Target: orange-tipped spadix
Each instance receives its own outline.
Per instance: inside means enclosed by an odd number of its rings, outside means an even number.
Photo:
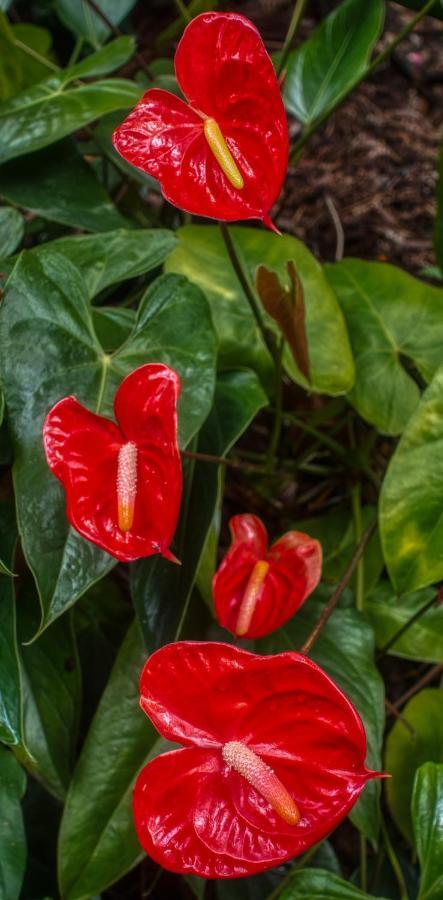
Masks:
[[[238,741],[232,741],[225,743],[222,749],[223,758],[226,763],[244,777],[268,802],[276,813],[289,825],[297,825],[301,817],[296,803],[270,766],[263,761],[256,753],[243,743]]]
[[[137,445],[131,441],[122,445],[119,451],[118,458],[117,480],[116,484],[117,492],[118,518],[118,524],[121,531],[126,532],[130,531],[133,525],[137,485]]]

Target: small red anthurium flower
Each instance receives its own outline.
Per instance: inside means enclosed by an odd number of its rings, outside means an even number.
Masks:
[[[234,13],[203,13],[192,20],[185,30],[175,55],[175,68],[177,80],[187,102],[164,90],[153,89],[146,92],[136,107],[113,134],[114,147],[126,160],[159,180],[166,200],[189,213],[228,221],[258,218],[273,229],[269,211],[280,193],[288,162],[288,127],[279,86],[272,63],[256,28],[247,18]]]
[[[233,516],[229,524],[232,537],[231,546],[213,579],[213,593],[216,613],[219,623],[233,634],[247,638],[257,638],[269,634],[283,625],[297,610],[317,585],[321,576],[322,554],[320,543],[306,534],[296,531],[287,532],[268,549],[268,536],[265,526],[259,518],[251,514]]]
[[[315,663],[294,651],[262,657],[227,644],[180,642],[163,647],[149,658],[142,672],[140,705],[164,738],[181,743],[183,748],[156,757],[144,767],[135,784],[133,803],[136,831],[146,853],[168,870],[211,878],[226,878],[248,875],[276,866],[318,843],[341,822],[356,801],[368,780],[378,775],[365,767],[366,737],[360,717],[350,701]]]
[[[147,364],[136,369],[123,380],[115,396],[114,409],[117,423],[89,411],[72,396],[61,400],[48,412],[43,429],[43,442],[49,467],[63,485],[66,493],[67,513],[70,523],[82,536],[93,542],[121,561],[128,561],[158,553],[176,562],[169,549],[176,527],[182,491],[182,471],[177,439],[177,400],[180,389],[180,379],[176,372],[163,364]]]

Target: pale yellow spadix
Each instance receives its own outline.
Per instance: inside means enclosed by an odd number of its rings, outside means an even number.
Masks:
[[[218,124],[214,118],[206,118],[204,122],[204,134],[211,150],[225,175],[233,187],[241,190],[244,186],[244,180],[228,147]]]

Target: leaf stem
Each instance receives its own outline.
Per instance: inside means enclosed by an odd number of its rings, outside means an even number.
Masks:
[[[381,816],[380,823],[383,837],[387,853],[391,866],[396,878],[400,892],[400,900],[410,900],[406,884],[401,867],[394,850],[383,816]]]
[[[437,596],[434,596],[428,601],[413,614],[394,634],[380,649],[377,654],[377,660],[380,660],[414,623],[435,604],[438,598]]]
[[[284,70],[291,47],[295,37],[304,12],[307,5],[308,0],[296,0],[293,11],[284,42],[282,48],[280,61],[277,70],[277,77],[279,77]]]
[[[278,357],[276,367],[276,383],[275,406],[273,426],[269,443],[267,457],[267,469],[272,470],[275,466],[276,454],[281,434],[283,417],[283,355],[285,342],[283,336],[279,342],[278,353]]]
[[[367,892],[367,841],[365,836],[360,832],[360,884],[362,891]]]
[[[429,12],[436,2],[436,0],[429,0],[423,7],[399,33],[387,47],[377,55],[371,63],[364,70],[361,74],[343,94],[339,96],[335,102],[310,125],[304,130],[290,152],[289,161],[292,162],[296,160],[301,150],[314,133],[347,98],[349,94],[379,66],[414,29],[424,16]]]
[[[362,557],[368,542],[377,524],[375,519],[366,530],[356,548],[348,566],[341,580],[325,606],[318,620],[311,633],[301,648],[299,652],[307,655],[323,629],[336,607],[343,592],[347,586],[361,557]]]
[[[111,32],[114,37],[118,37],[123,36],[122,31],[113,23],[95,0],[86,0],[88,5],[103,22]],[[152,81],[154,77],[153,74],[149,67],[145,62],[141,54],[137,49],[135,56],[140,66]]]
[[[189,10],[186,6],[183,0],[174,0],[177,10],[180,16],[188,23],[192,20],[192,16]]]
[[[355,537],[355,542],[358,545],[362,538],[362,519],[361,496],[361,485],[359,482],[353,486],[351,494],[352,511],[353,517]],[[362,554],[357,562],[356,571],[356,608],[362,613],[364,604],[364,559]]]

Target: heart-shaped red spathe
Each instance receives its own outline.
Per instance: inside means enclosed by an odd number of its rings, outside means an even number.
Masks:
[[[43,439],[48,465],[65,488],[67,515],[70,523],[82,536],[93,542],[121,561],[128,561],[158,553],[173,559],[169,549],[177,525],[182,489],[182,471],[177,439],[177,400],[180,389],[180,379],[176,372],[164,364],[147,364],[135,370],[124,379],[115,396],[114,407],[117,424],[91,412],[72,397],[63,398],[49,411],[44,424]],[[135,499],[132,524],[124,532],[119,525],[118,471],[122,448],[130,445],[134,454]]]
[[[192,20],[185,30],[174,57],[177,80],[188,103],[161,89],[148,90],[135,108],[113,134],[114,147],[126,160],[159,180],[165,197],[176,206],[192,214],[229,221],[259,218],[270,227],[269,211],[279,195],[287,169],[288,153],[288,133],[286,116],[275,71],[257,29],[247,18],[233,13],[203,13]],[[204,119],[213,119],[217,122],[230,153],[244,181],[243,188],[235,188],[219,164],[204,134]]]
[[[264,658],[224,643],[180,642],[163,647],[149,658],[141,674],[141,706],[163,737],[184,744],[184,748],[157,757],[142,770],[135,785],[133,802],[136,830],[144,850],[165,868],[182,873],[190,872],[206,878],[236,877],[255,873],[279,864],[307,850],[333,830],[352,808],[368,780],[377,775],[365,768],[366,738],[361,719],[350,701],[319,667],[302,655],[290,652]],[[248,779],[225,761],[227,744],[238,742],[271,769],[298,807],[300,817],[297,824],[288,824]]]
[[[285,534],[268,549],[268,538],[265,526],[258,517],[250,514],[234,516],[229,522],[232,538],[231,546],[213,579],[213,592],[216,615],[221,625],[234,634],[240,633],[246,638],[257,638],[269,634],[283,625],[298,609],[318,584],[321,575],[322,555],[320,542],[301,532],[292,531]],[[250,577],[259,561],[265,561],[269,567],[258,591],[250,623],[246,631],[238,630],[240,611],[250,585]]]

